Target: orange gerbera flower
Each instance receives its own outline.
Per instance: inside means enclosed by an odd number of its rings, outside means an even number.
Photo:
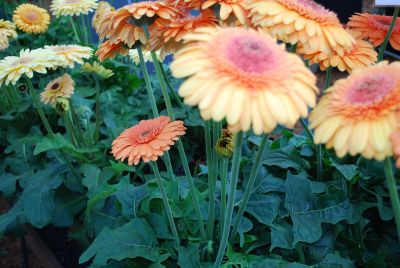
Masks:
[[[350,34],[345,31],[335,13],[332,12],[312,0],[254,0],[249,4],[250,14],[253,24],[261,27],[281,40],[285,42],[293,44],[300,43],[306,51],[321,51],[325,53],[329,53],[334,49],[339,55],[343,55],[345,51],[351,49],[355,41]]]
[[[342,157],[348,153],[352,155],[360,154],[364,157],[369,159],[374,158],[378,160],[382,160],[392,155],[392,150],[389,137],[395,130],[399,128],[399,122],[397,115],[400,105],[400,62],[395,62],[389,65],[387,61],[369,67],[356,70],[346,79],[339,80],[330,88],[314,110],[310,115],[310,124],[311,128],[315,129],[314,139],[316,144],[326,143],[327,148],[334,148],[338,156]]]
[[[144,25],[151,25],[157,17],[168,19],[176,18],[180,11],[172,5],[159,1],[146,1],[144,2],[135,3],[123,7],[104,16],[99,23],[98,32],[100,39],[109,38],[112,43],[116,43],[118,39],[122,41],[131,48],[139,39],[142,44],[146,44],[147,40],[146,36],[142,27]]]
[[[137,165],[142,158],[144,162],[155,161],[159,158],[158,157],[163,155],[165,151],[168,151],[173,144],[178,140],[180,136],[184,135],[186,128],[182,121],[175,121],[171,122],[169,117],[163,116],[153,119],[140,121],[138,124],[122,132],[112,143],[112,154],[114,155],[115,159],[123,161],[128,158],[128,165]]]
[[[108,40],[100,44],[98,49],[95,54],[101,62],[109,58],[111,59],[115,57],[120,54],[121,55],[127,55],[129,51],[129,49],[124,46],[123,42],[119,41],[115,43],[110,42],[110,40]]]
[[[360,34],[347,30],[356,40],[356,42],[353,46],[351,50],[344,52],[344,54],[340,55],[334,51],[329,54],[321,52],[311,53],[307,53],[300,44],[296,52],[300,54],[304,54],[304,58],[310,61],[311,64],[319,64],[321,70],[325,71],[329,67],[337,67],[341,72],[346,71],[350,73],[355,69],[369,66],[374,64],[377,60],[377,53],[369,42],[362,40]]]
[[[362,33],[363,38],[367,39],[372,42],[375,47],[382,44],[389,29],[392,20],[392,16],[386,16],[364,13],[357,13],[349,19],[348,25],[352,30]],[[395,26],[389,41],[392,47],[397,50],[400,50],[400,19],[397,19]]]
[[[222,21],[227,20],[230,15],[234,13],[235,16],[239,21],[242,25],[248,25],[248,13],[246,5],[245,0],[205,0],[203,4],[202,5],[202,9],[206,9],[216,4],[220,4],[220,10],[219,15]]]
[[[200,27],[217,26],[217,19],[213,14],[213,10],[205,10],[198,16],[192,16],[189,14],[185,17],[172,20],[167,20],[161,19],[156,21],[155,26],[151,32],[150,47],[153,50],[160,50],[162,57],[168,54],[174,53],[182,47],[183,43],[182,37],[186,34],[195,30],[195,29]]]
[[[305,67],[303,61],[295,54],[286,52],[284,45],[278,45],[275,40],[266,33],[240,27],[232,28],[207,27],[196,29],[193,33],[185,35],[183,39],[188,43],[176,53],[175,58],[171,65],[172,74],[177,78],[189,77],[182,85],[179,90],[179,94],[183,97],[186,104],[191,105],[198,105],[202,116],[205,120],[212,119],[219,121],[226,117],[228,123],[233,131],[247,131],[252,126],[253,131],[257,134],[272,132],[278,123],[292,128],[299,118],[308,116],[308,106],[313,107],[316,103],[316,95],[318,91],[315,84],[316,78],[309,69]]]
[[[390,138],[392,145],[392,149],[397,159],[396,161],[396,165],[399,169],[400,167],[400,130],[397,130],[391,134]]]

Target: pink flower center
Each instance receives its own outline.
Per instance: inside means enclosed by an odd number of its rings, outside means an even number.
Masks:
[[[149,142],[155,138],[161,131],[161,128],[147,128],[149,129],[144,129],[141,131],[136,139],[136,142],[139,144],[144,144]]]
[[[65,3],[69,4],[73,4],[81,2],[83,0],[66,0]]]
[[[349,91],[347,97],[348,101],[352,103],[366,105],[374,103],[383,99],[387,94],[391,92],[395,84],[395,82],[392,77],[381,74],[377,74],[370,77],[366,77],[361,81],[352,87]]]
[[[32,22],[33,22],[38,18],[38,14],[34,11],[29,11],[31,12],[27,12],[25,15],[26,19]]]
[[[268,48],[267,44],[258,38],[254,36],[247,36],[245,37],[241,36],[239,37],[235,37],[228,41],[227,43],[225,55],[230,62],[237,68],[244,72],[254,74],[261,74],[267,71],[273,67],[275,62],[275,58],[272,51]]]
[[[386,16],[374,15],[370,17],[370,22],[376,30],[377,29],[384,30],[384,31],[388,31],[389,28],[392,20],[392,17],[390,16]],[[400,19],[397,19],[396,22],[393,32],[396,33],[400,33]]]

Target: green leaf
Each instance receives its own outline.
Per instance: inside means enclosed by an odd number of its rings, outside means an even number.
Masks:
[[[352,261],[348,259],[343,258],[340,256],[336,254],[331,253],[326,256],[325,257],[321,263],[316,267],[321,268],[334,268],[338,267],[345,268],[351,268],[355,267]]]
[[[293,237],[292,226],[287,223],[283,221],[278,224],[274,224],[270,229],[271,229],[271,242],[270,251],[271,251],[275,248],[293,249],[294,248],[293,241]]]
[[[150,193],[146,185],[136,186],[136,187],[131,184],[130,185],[129,176],[125,176],[119,183],[113,186],[117,189],[116,194],[117,198],[121,204],[122,208],[122,216],[133,217],[137,214],[137,210],[142,200],[147,197]]]
[[[147,222],[147,221],[141,218],[135,218],[130,222],[118,228],[114,229],[105,228],[95,239],[86,251],[80,256],[79,261],[80,264],[85,262],[94,257],[94,264],[105,265],[109,259],[120,261],[126,258],[132,258],[141,257],[149,260],[153,262],[157,261],[159,254],[157,246],[157,240],[153,231]]]
[[[346,180],[350,181],[354,178],[353,177],[357,175],[358,171],[357,172],[358,167],[355,165],[344,165],[336,163],[335,162],[331,160],[331,165],[337,169],[344,177]]]
[[[18,201],[17,202],[9,211],[0,215],[0,237],[2,237],[8,226],[13,222],[21,215],[23,214],[22,202]]]
[[[272,268],[310,268],[314,266],[310,266],[298,263],[289,263],[283,260],[273,259],[266,259],[264,260],[259,262],[253,263],[251,263],[249,267],[252,268],[267,268],[265,267]]]
[[[18,176],[15,175],[10,173],[4,172],[0,177],[0,192],[6,197],[10,197],[15,193],[16,189],[16,183],[18,179]]]
[[[305,160],[299,154],[294,146],[288,146],[283,148],[272,150],[266,150],[263,157],[262,162],[264,165],[271,166],[277,166],[284,169],[292,168],[298,170],[306,169],[310,168],[310,164]]]
[[[187,248],[180,246],[178,249],[178,265],[182,268],[200,268],[201,266],[199,259],[200,259],[199,254],[199,245],[197,244],[188,244]]]
[[[88,197],[91,197],[96,194],[96,193],[102,185],[107,183],[107,181],[111,179],[114,174],[110,169],[106,169],[100,170],[97,166],[88,164],[84,164],[81,168],[81,170],[85,176],[82,180],[82,184],[88,188]]]
[[[246,212],[247,212],[253,216],[261,223],[268,225],[272,225],[275,218],[278,214],[279,206],[281,200],[278,195],[272,194],[261,194],[255,193],[251,195],[250,199],[246,208]]]
[[[74,218],[77,213],[85,207],[85,196],[75,193],[63,189],[63,190],[57,192],[55,196],[54,202],[55,206],[51,222],[54,225],[58,227],[68,227],[74,224]]]

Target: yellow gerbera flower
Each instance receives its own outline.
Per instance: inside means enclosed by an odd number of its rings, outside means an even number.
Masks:
[[[258,134],[272,132],[278,123],[292,128],[299,118],[308,116],[308,106],[314,107],[318,90],[316,86],[316,78],[297,55],[286,52],[283,44],[279,45],[268,34],[250,29],[238,28],[210,28],[199,28],[193,33],[185,35],[184,40],[188,43],[177,54],[171,65],[172,74],[177,78],[190,77],[182,85],[179,90],[179,94],[183,97],[186,104],[191,105],[198,105],[202,116],[205,120],[212,119],[219,121],[225,117],[232,131],[246,131],[252,126],[254,132]]]
[[[48,83],[44,90],[41,94],[41,101],[45,104],[49,104],[53,105],[56,104],[56,100],[61,97],[65,99],[69,99],[73,95],[75,83],[72,78],[69,74],[64,74],[64,75]]]
[[[94,11],[98,6],[98,1],[96,0],[53,0],[51,5],[50,8],[52,12],[53,15],[57,17],[62,16],[72,16],[76,15],[87,14],[90,12]]]
[[[17,36],[17,32],[15,31],[16,27],[15,26],[12,22],[1,19],[0,20],[0,51],[7,49],[9,45],[9,38],[16,38]]]
[[[391,144],[389,140],[390,134],[399,128],[399,119],[396,117],[400,107],[400,63],[396,62],[389,64],[386,62],[382,62],[376,65],[356,70],[346,79],[338,80],[327,92],[310,115],[310,125],[315,131],[314,139],[316,144],[326,144],[327,148],[334,148],[338,156],[342,157],[349,153],[351,155],[361,154],[365,158],[369,159],[373,158],[381,161],[392,154]]]
[[[92,63],[94,64],[86,63],[84,64],[81,69],[84,72],[89,73],[93,73],[99,76],[100,78],[105,79],[109,78],[110,77],[114,74],[112,70],[106,68],[97,62]]]
[[[137,49],[130,49],[129,52],[129,56],[136,65],[139,65],[140,63],[139,55]],[[142,49],[143,57],[145,62],[152,62],[152,58],[150,50],[146,48],[144,48]],[[161,57],[160,52],[161,51],[155,51],[157,57],[160,62],[162,62],[164,61],[164,57]]]
[[[97,9],[94,15],[92,20],[92,24],[93,28],[97,30],[100,22],[103,16],[111,11],[114,11],[115,9],[114,7],[109,4],[109,3],[104,1],[100,1]]]
[[[29,33],[38,34],[47,31],[48,27],[50,23],[50,16],[47,10],[31,4],[21,4],[14,10],[13,17],[13,21],[17,27],[19,29],[24,32]]]
[[[1,60],[0,61],[0,87],[4,82],[7,86],[11,82],[14,86],[24,73],[27,77],[32,78],[34,72],[42,73],[46,73],[48,68],[54,68],[60,65],[61,61],[60,57],[54,53],[45,49],[40,48],[30,51],[29,49],[21,50],[19,56],[9,56]]]
[[[45,46],[45,49],[47,49],[53,52],[57,55],[58,55],[63,59],[63,63],[62,66],[65,67],[69,66],[67,67],[73,68],[75,64],[75,63],[82,64],[84,63],[83,59],[88,59],[91,57],[93,53],[93,49],[89,47],[76,45],[54,45],[52,46]]]

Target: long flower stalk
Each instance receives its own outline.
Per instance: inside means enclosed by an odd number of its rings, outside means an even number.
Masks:
[[[95,87],[96,91],[95,100],[96,104],[95,111],[95,116],[96,124],[94,136],[94,140],[95,142],[99,140],[100,134],[100,123],[101,119],[100,110],[100,85],[98,77],[97,78],[96,74],[93,74],[93,77],[95,81]]]
[[[223,157],[222,160],[220,175],[221,181],[221,210],[220,214],[219,233],[219,238],[221,242],[223,232],[223,228],[225,220],[226,206],[227,199],[226,198],[226,192],[227,178],[227,174],[229,163],[229,158]]]
[[[387,33],[385,37],[384,41],[380,47],[379,52],[378,58],[378,62],[383,60],[385,50],[388,44],[390,38],[392,34],[395,27],[397,18],[398,18],[399,14],[400,7],[396,7],[393,14],[392,20]]]
[[[397,232],[399,241],[400,241],[400,201],[397,188],[396,181],[394,177],[392,166],[392,162],[390,157],[388,157],[384,162],[384,169],[386,178],[387,188],[388,186],[391,201],[395,219]]]
[[[209,214],[207,225],[207,238],[212,241],[213,231],[214,222],[215,208],[215,187],[214,168],[216,168],[214,165],[213,151],[211,135],[211,123],[208,119],[205,123],[205,133],[207,165],[208,169],[208,179],[209,197],[208,216]]]
[[[63,115],[65,126],[66,130],[70,137],[71,142],[76,148],[78,144],[76,134],[74,132],[73,127],[68,116],[66,112],[64,112]]]
[[[176,92],[173,88],[169,81],[163,66],[163,64],[160,64],[161,70],[166,83],[169,90],[180,107],[184,108],[185,106],[185,105],[180,98]]]
[[[78,32],[72,16],[69,16],[71,25],[75,36],[76,42],[77,40],[78,44],[81,44],[81,40],[79,36],[79,33]]]

